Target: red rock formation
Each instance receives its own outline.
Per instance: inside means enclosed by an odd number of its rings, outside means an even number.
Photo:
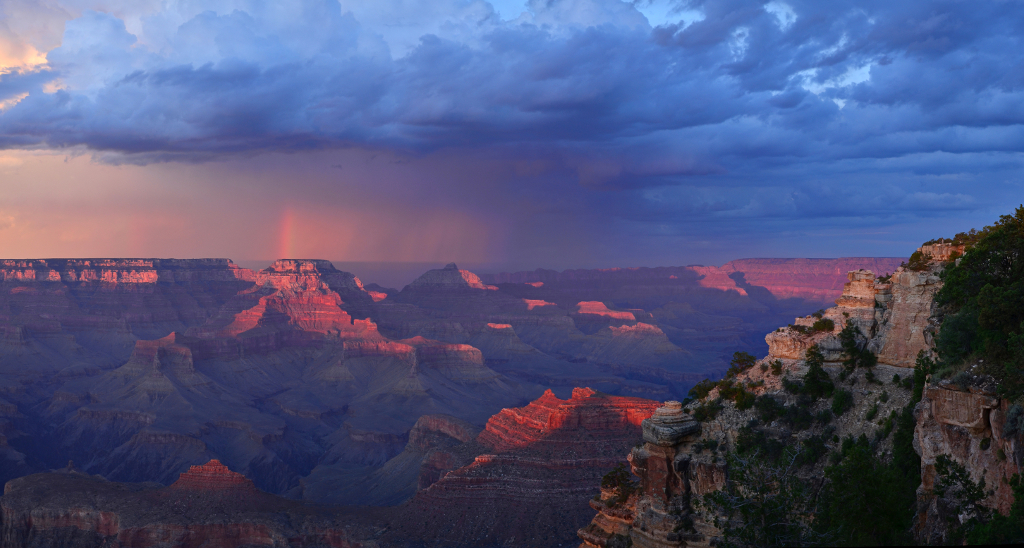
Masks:
[[[546,390],[541,397],[522,408],[504,409],[489,420],[484,430],[476,439],[496,452],[525,447],[543,440],[548,443],[559,441],[570,443],[571,439],[561,439],[563,435],[571,437],[570,431],[583,430],[593,433],[608,431],[619,435],[630,426],[639,427],[640,423],[652,413],[658,403],[646,399],[617,397],[600,394],[589,388],[575,388],[570,400],[559,400],[551,390]]]
[[[903,258],[838,258],[836,259],[750,259],[736,260],[723,265],[720,269],[735,274],[742,274],[744,281],[748,284],[767,288],[776,298],[788,298],[795,297],[825,301],[832,300],[839,296],[847,279],[846,275],[849,271],[864,269],[880,274],[895,272]]]
[[[636,319],[632,313],[625,311],[614,311],[609,309],[603,302],[591,301],[584,301],[577,304],[579,314],[601,316],[622,320],[635,321]]]
[[[729,276],[731,272],[723,268],[713,267],[691,266],[687,268],[701,276],[698,284],[702,287],[735,292],[746,297],[747,293],[744,289],[737,286],[736,281]],[[678,278],[678,276],[673,275],[669,278]]]
[[[181,474],[178,480],[170,486],[172,489],[198,491],[228,491],[255,492],[256,488],[252,481],[241,474],[232,471],[225,466],[217,459],[213,459],[203,465],[193,465],[188,471]]]
[[[549,306],[557,306],[557,304],[543,300],[522,299],[526,305],[528,310],[531,311],[535,308]]]
[[[492,417],[475,441],[462,450],[477,449],[480,453],[469,464],[440,475],[438,481],[422,491],[407,506],[410,519],[396,527],[396,540],[420,540],[427,544],[458,545],[481,545],[554,546],[571,542],[573,530],[588,519],[587,498],[598,491],[601,476],[615,466],[629,447],[640,435],[640,423],[652,414],[660,403],[643,399],[608,396],[587,388],[576,388],[569,400],[558,399],[550,390],[526,407],[503,410]],[[436,477],[444,463],[439,458],[428,466]],[[456,458],[463,455],[457,450],[450,450],[449,455]]]

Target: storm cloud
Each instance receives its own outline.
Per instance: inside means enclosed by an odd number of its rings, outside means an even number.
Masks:
[[[29,5],[15,1],[6,9],[3,28],[26,48],[45,52],[45,63],[12,65],[0,77],[0,148],[88,150],[99,162],[137,164],[217,161],[269,153],[350,150],[397,155],[428,165],[430,158],[493,160],[492,190],[463,201],[466,209],[484,211],[523,194],[601,235],[609,255],[644,261],[615,251],[623,247],[654,251],[673,236],[725,247],[721,239],[788,240],[810,222],[824,228],[885,226],[916,238],[945,225],[929,221],[944,217],[984,221],[1008,209],[1020,194],[1024,120],[1024,6],[1019,2],[770,1],[538,0],[494,6],[482,0],[381,1],[317,0],[284,3],[241,1],[140,3],[58,2],[33,18],[9,15]],[[63,32],[55,39],[54,18],[64,18]],[[865,245],[837,251],[867,254]],[[452,188],[468,188],[473,182],[451,181]],[[805,245],[796,254],[817,252]]]

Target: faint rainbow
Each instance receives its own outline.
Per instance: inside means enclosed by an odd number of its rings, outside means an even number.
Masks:
[[[292,258],[293,254],[294,210],[289,206],[285,208],[282,214],[279,230],[277,256],[278,259],[285,259]]]

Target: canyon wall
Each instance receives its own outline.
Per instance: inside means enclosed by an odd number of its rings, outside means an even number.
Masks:
[[[695,284],[707,288],[730,290],[746,296],[746,286],[762,287],[779,299],[798,298],[821,302],[833,301],[840,293],[846,280],[846,273],[852,270],[865,269],[880,274],[892,273],[898,268],[902,258],[850,258],[831,259],[773,259],[769,258],[734,260],[719,267],[691,266],[679,267],[586,269],[557,271],[541,269],[531,271],[479,275],[486,284],[515,283],[541,283],[546,285],[571,283],[612,284],[617,281],[638,284]]]
[[[1020,416],[1020,405],[998,397],[994,380],[987,376],[974,376],[969,374],[954,381],[946,380],[933,381],[926,388],[922,400],[915,409],[916,423],[914,446],[922,460],[922,482],[918,492],[918,507],[914,528],[915,538],[921,543],[931,545],[950,545],[949,532],[980,512],[971,503],[960,500],[954,491],[937,492],[937,484],[940,480],[937,464],[943,456],[965,467],[971,481],[983,487],[986,492],[978,504],[1005,515],[1009,514],[1015,496],[1008,480],[1021,473],[1024,462],[1024,436],[1013,420],[1009,409],[1017,407],[1016,416]]]
[[[578,533],[585,546],[610,547],[637,546],[714,546],[723,542],[722,519],[699,498],[723,488],[730,478],[725,456],[759,437],[784,445],[800,445],[811,440],[823,442],[825,449],[837,450],[842,437],[868,437],[879,456],[887,456],[893,444],[888,431],[881,432],[875,420],[894,416],[911,401],[910,387],[896,382],[913,376],[912,368],[919,352],[929,353],[942,316],[932,299],[942,283],[937,276],[952,250],[926,250],[932,260],[921,272],[899,266],[888,280],[880,280],[869,270],[850,271],[835,306],[805,317],[766,335],[770,354],[733,378],[732,385],[752,394],[770,397],[781,406],[805,410],[819,420],[797,426],[775,421],[763,425],[756,409],[739,409],[732,401],[721,399],[721,389],[716,387],[706,397],[683,408],[679,402],[668,402],[644,423],[644,441],[628,454],[632,472],[639,480],[637,487],[607,485],[590,504],[598,515]],[[979,383],[958,388],[947,381],[929,385],[915,413],[917,420],[915,448],[922,456],[922,485],[918,492],[920,507],[915,533],[920,541],[933,544],[945,543],[940,527],[950,514],[951,503],[933,494],[936,458],[943,453],[966,466],[974,479],[984,479],[992,492],[983,503],[1005,512],[1013,498],[1007,480],[1019,469],[1020,444],[998,435],[1009,408]],[[857,375],[839,377],[838,386],[850,392],[850,409],[833,419],[827,401],[808,401],[784,387],[783,378],[796,379],[806,373],[805,354],[812,345],[818,345],[826,361],[824,369],[836,382],[844,352],[838,333],[849,324],[857,328],[859,345],[878,354],[879,364],[872,369],[873,379]],[[824,453],[811,463],[796,467],[790,474],[806,481],[812,488],[820,485],[825,465]],[[689,414],[698,408],[711,417],[699,423]]]
[[[569,399],[558,399],[550,390],[523,408],[507,408],[493,416],[475,439],[458,446],[439,447],[423,464],[419,493],[399,510],[398,519],[381,542],[435,546],[561,546],[572,543],[574,530],[588,519],[587,499],[598,490],[601,476],[621,462],[623,453],[641,436],[640,424],[653,413],[659,403],[644,399],[609,396],[588,388],[576,388]]]

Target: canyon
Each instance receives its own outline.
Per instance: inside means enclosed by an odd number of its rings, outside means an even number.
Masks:
[[[368,284],[322,260],[280,260],[261,270],[242,269],[228,260],[100,259],[96,260],[0,260],[0,482],[59,469],[70,460],[77,466],[56,484],[104,481],[134,494],[131,484],[200,485],[205,474],[245,480],[246,491],[333,506],[387,507],[351,524],[382,521],[387,531],[361,540],[390,544],[570,545],[603,474],[620,462],[640,435],[640,425],[662,402],[681,398],[699,380],[721,377],[734,350],[771,351],[787,362],[787,370],[800,368],[791,356],[804,345],[797,336],[773,344],[760,336],[786,319],[816,309],[843,292],[836,273],[866,267],[897,272],[898,259],[846,258],[835,260],[740,260],[719,268],[692,267],[477,275],[452,265],[429,271],[401,290]],[[907,340],[891,352],[896,357],[919,345],[916,334],[894,335],[884,341]],[[352,541],[364,535],[336,535],[336,541]],[[879,331],[893,324],[879,317]]]

